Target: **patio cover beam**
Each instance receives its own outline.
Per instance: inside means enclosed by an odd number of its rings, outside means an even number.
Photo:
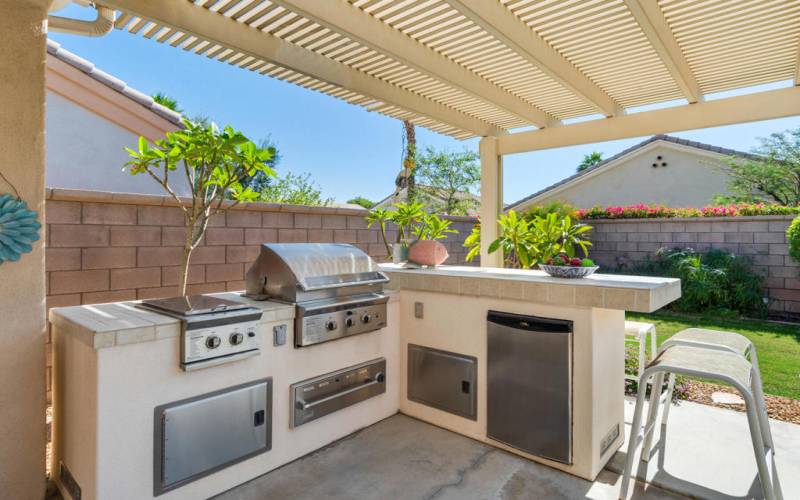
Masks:
[[[654,49],[679,87],[689,103],[695,103],[703,100],[702,92],[686,59],[656,0],[624,0],[626,5]]]
[[[793,80],[794,85],[799,86],[800,86],[800,41],[798,41],[797,50],[797,55],[796,60],[795,67],[794,82]]]
[[[104,0],[103,5],[133,14],[185,33],[313,77],[317,79],[405,109],[480,136],[495,136],[505,134],[504,130],[494,125],[348,67],[333,60],[277,38],[184,0],[175,0],[167,2],[156,0]]]
[[[607,94],[506,7],[498,1],[476,0],[448,0],[449,4],[477,25],[500,41],[551,78],[594,107],[606,116],[616,116],[624,114],[624,110]]]
[[[560,125],[559,120],[526,101],[503,89],[452,60],[430,49],[359,8],[353,6],[345,0],[272,0],[272,3],[280,5],[300,15],[364,45],[377,52],[385,54],[409,67],[428,75],[478,99],[519,117],[538,127],[552,127]]]
[[[786,88],[697,103],[603,119],[589,121],[557,128],[523,132],[497,137],[498,155],[510,154],[651,135],[795,116],[800,114],[800,86]]]

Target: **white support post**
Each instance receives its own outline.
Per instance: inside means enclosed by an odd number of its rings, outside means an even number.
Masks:
[[[0,452],[0,497],[9,499],[40,500],[45,496],[46,391],[45,382],[45,324],[44,205],[44,156],[46,45],[45,20],[50,1],[45,0],[3,2],[0,18],[0,139],[0,170],[31,209],[37,211],[42,224],[40,240],[16,262],[4,262],[0,267],[0,338],[4,347],[0,350]],[[0,194],[10,193],[16,195],[15,189],[0,179]]]
[[[503,182],[502,157],[498,154],[497,137],[484,137],[479,144],[481,164],[481,267],[503,267],[502,251],[488,254],[488,246],[498,237],[498,230],[497,221],[503,210]]]

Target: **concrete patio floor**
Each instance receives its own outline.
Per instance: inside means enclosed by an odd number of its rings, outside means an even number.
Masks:
[[[707,499],[763,499],[759,482],[746,417],[744,413],[683,401],[679,406],[673,406],[670,413],[665,443],[660,440],[660,429],[655,437],[649,463],[639,462],[638,478],[666,490],[693,497]],[[800,499],[800,425],[770,419],[770,424],[776,447],[776,466],[785,499]],[[627,441],[607,466],[609,470],[619,473],[624,466],[627,445]],[[625,398],[626,441],[629,436],[634,407],[634,399]]]
[[[434,499],[573,499],[577,498],[616,499],[619,489],[619,475],[604,470],[594,483],[572,476],[409,417],[398,414],[341,440],[325,448],[231,490],[215,498],[219,500],[259,500],[290,497],[294,500],[375,499],[411,500]],[[660,500],[683,498],[652,487],[643,492],[640,484],[633,498]]]

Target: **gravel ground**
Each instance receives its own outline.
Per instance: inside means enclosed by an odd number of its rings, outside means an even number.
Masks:
[[[733,388],[726,386],[692,380],[689,385],[687,400],[703,404],[744,412],[744,404],[725,404],[715,403],[712,399],[713,392],[724,392],[738,395],[739,393]],[[765,395],[765,400],[769,417],[779,420],[797,424],[800,424],[800,400],[796,400],[778,396]]]

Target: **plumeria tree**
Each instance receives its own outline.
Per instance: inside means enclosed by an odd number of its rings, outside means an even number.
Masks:
[[[126,148],[130,158],[126,165],[132,175],[148,175],[164,189],[177,203],[183,213],[186,227],[181,274],[179,283],[181,294],[186,295],[188,268],[192,252],[199,245],[212,217],[225,212],[239,204],[257,200],[260,194],[245,185],[245,181],[259,173],[271,176],[276,174],[269,164],[275,154],[274,148],[261,148],[230,126],[220,129],[215,123],[201,124],[185,120],[183,130],[167,133],[165,138],[151,143],[143,137],[139,137],[138,150]],[[177,177],[182,177],[190,189],[191,195],[188,199],[179,197],[171,183]]]

